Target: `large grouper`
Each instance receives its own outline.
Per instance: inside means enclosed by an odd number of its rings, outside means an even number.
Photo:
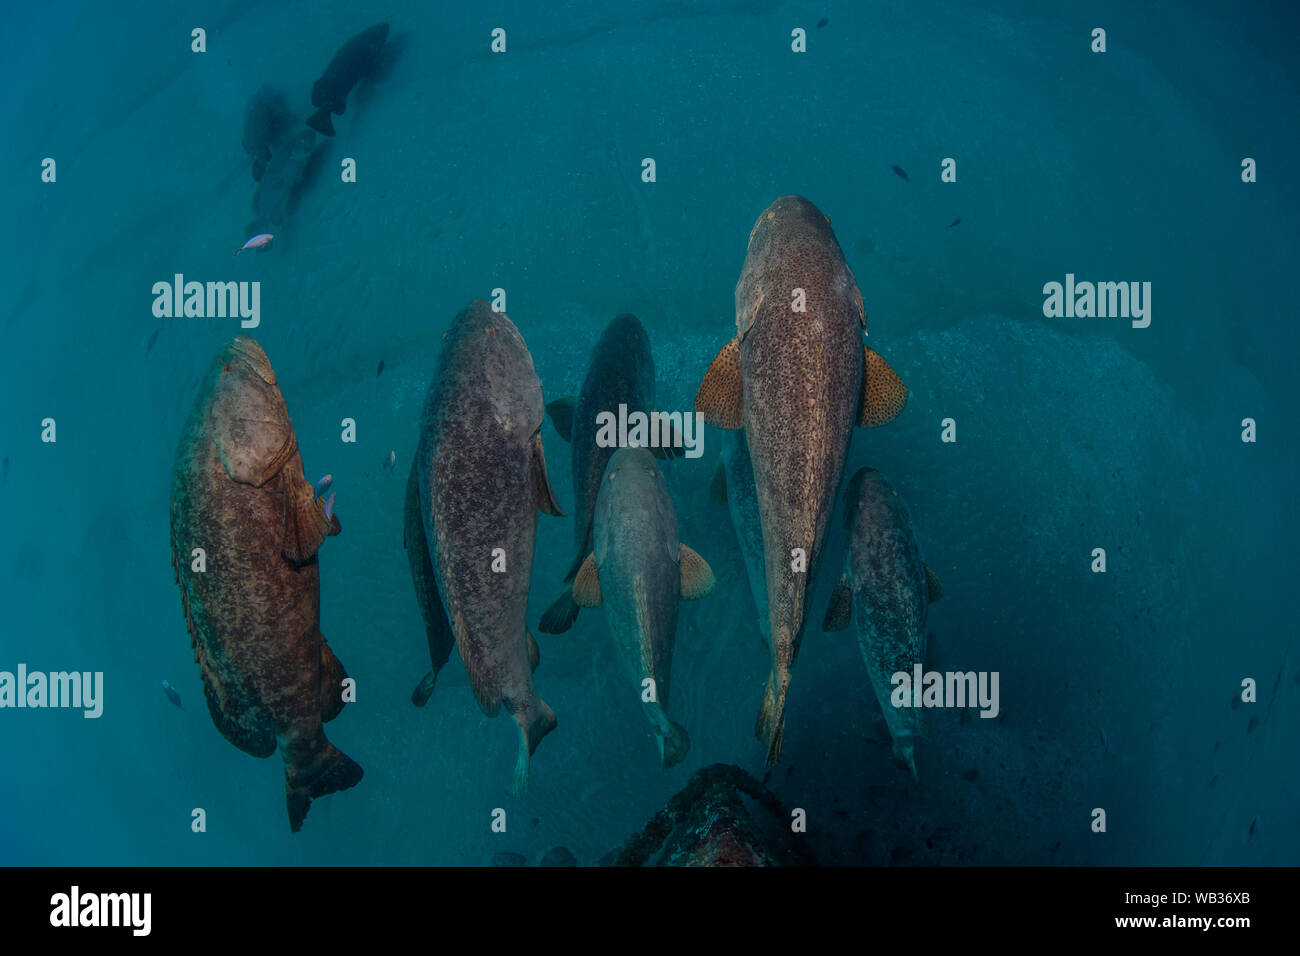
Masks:
[[[582,607],[603,606],[620,658],[634,682],[657,741],[664,770],[681,762],[691,748],[688,732],[667,716],[673,652],[676,638],[679,599],[694,600],[709,594],[716,580],[706,561],[679,540],[676,513],[663,476],[649,450],[642,447],[619,448],[608,463],[594,508],[593,550],[583,561],[573,583],[573,599]]]
[[[703,379],[694,404],[707,423],[726,429],[745,428],[762,524],[772,664],[755,732],[766,745],[768,766],[780,760],[788,688],[806,622],[811,586],[854,426],[882,425],[899,415],[907,399],[907,389],[886,362],[864,343],[866,316],[861,294],[826,216],[804,197],[788,196],[777,200],[761,214],[750,235],[747,256],[735,291],[736,335],[720,350]]]
[[[548,478],[540,428],[545,415],[542,388],[523,337],[512,321],[480,298],[457,315],[446,333],[436,375],[425,400],[415,461],[420,524],[407,520],[407,549],[426,547],[430,564],[412,563],[416,591],[430,587],[426,570],[431,569],[436,592],[421,595],[433,670],[412,696],[417,704],[426,698],[449,649],[440,622],[429,623],[429,615],[444,614],[482,712],[494,717],[503,705],[517,723],[521,740],[511,788],[516,795],[526,790],[531,756],[542,738],[557,726],[555,714],[537,693],[532,676],[540,655],[525,622],[538,511],[563,516]]]
[[[621,404],[631,413],[648,414],[654,410],[656,375],[648,334],[636,315],[620,314],[606,326],[593,349],[579,396],[560,397],[545,407],[559,436],[570,443],[574,504],[574,556],[563,580],[567,584],[545,613],[539,627],[544,633],[559,634],[569,630],[580,611],[569,586],[591,549],[595,504],[606,468],[615,451],[615,446],[597,444],[597,417],[603,413],[617,414]],[[654,449],[656,457],[672,457],[677,453],[671,446]]]
[[[916,665],[925,665],[928,606],[942,595],[938,579],[921,558],[909,509],[903,498],[877,470],[864,467],[853,475],[844,494],[847,545],[844,572],[834,589],[823,624],[823,631],[843,630],[855,616],[861,653],[892,739],[894,756],[916,779],[915,744],[924,734],[921,708],[906,700],[901,707],[894,702],[894,674],[912,674]]]
[[[356,785],[363,769],[329,742],[321,725],[337,716],[344,706],[346,673],[320,631],[320,572],[317,552],[327,536],[340,534],[341,526],[330,505],[319,500],[307,479],[286,405],[267,355],[254,339],[239,334],[221,349],[202,383],[179,442],[172,482],[170,526],[173,565],[210,715],[218,730],[234,745],[255,757],[269,757],[279,745],[285,768],[290,830],[298,832],[313,799]]]

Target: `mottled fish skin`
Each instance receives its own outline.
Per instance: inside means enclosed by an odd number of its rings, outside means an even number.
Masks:
[[[255,340],[239,334],[222,348],[202,383],[178,446],[172,486],[170,523],[173,565],[213,724],[239,749],[266,758],[279,747],[285,766],[290,829],[298,831],[312,799],[356,785],[363,770],[327,740],[322,725],[342,711],[344,670],[320,633],[318,548],[326,537],[342,531],[337,518],[329,519],[305,477],[293,427],[268,358]],[[192,548],[206,551],[206,571],[192,571]]]
[[[814,581],[828,519],[833,507],[858,409],[864,371],[862,336],[866,317],[857,284],[825,215],[806,199],[792,195],[776,200],[759,218],[751,234],[746,261],[734,295],[743,382],[743,420],[753,468],[763,532],[772,668],[756,733],[767,745],[769,766],[780,758],[786,696],[807,616],[809,582]],[[807,557],[807,573],[792,572],[792,551],[798,547]],[[792,289],[806,290],[806,313],[792,311]]]
[[[316,133],[309,129],[300,129],[283,141],[268,163],[253,197],[252,206],[253,219],[246,227],[250,234],[266,232],[284,225],[287,221],[289,209],[307,166],[321,142]]]
[[[725,475],[727,505],[745,563],[747,576],[758,617],[759,626],[763,641],[770,646],[770,627],[762,527],[753,470],[744,429],[721,432],[721,456]]]
[[[494,716],[503,704],[519,725],[521,740],[512,788],[517,794],[526,788],[530,756],[540,740],[556,726],[556,716],[536,692],[531,674],[537,648],[526,628],[525,616],[539,507],[553,514],[561,514],[546,475],[540,428],[544,412],[542,388],[524,340],[511,320],[480,298],[461,311],[446,334],[437,374],[426,399],[416,460],[422,518],[439,591],[478,703],[487,716]],[[493,573],[493,549],[502,549],[507,571]]]
[[[653,455],[646,448],[621,448],[611,458],[599,490],[593,528],[594,562],[598,573],[603,611],[625,670],[633,682],[626,693],[641,698],[644,678],[655,680],[656,702],[643,702],[644,711],[654,730],[665,770],[681,761],[690,747],[686,731],[667,717],[666,709],[670,700],[670,679],[681,587],[681,550],[675,509]]]
[[[572,430],[571,457],[574,492],[574,561],[564,580],[572,580],[585,556],[592,550],[592,532],[595,505],[606,468],[616,449],[596,446],[596,416],[603,411],[617,414],[619,404],[626,404],[628,412],[652,412],[655,395],[655,370],[648,335],[636,315],[622,314],[607,325],[592,352],[588,370],[575,406]]]
[[[853,594],[853,609],[861,654],[893,740],[895,756],[915,774],[914,749],[916,739],[923,734],[922,708],[895,708],[889,698],[894,689],[891,676],[901,671],[911,674],[916,663],[925,664],[929,599],[926,568],[921,558],[908,504],[877,470],[863,468],[850,479],[845,495],[848,537],[845,573]]]

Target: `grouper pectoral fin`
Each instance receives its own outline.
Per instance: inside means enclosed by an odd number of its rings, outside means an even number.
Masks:
[[[928,602],[933,603],[939,601],[943,593],[943,588],[935,572],[926,564],[925,568],[928,597]]]
[[[724,429],[733,430],[743,427],[743,398],[739,338],[735,337],[722,347],[706,373],[695,398],[694,410],[703,414],[705,423]]]
[[[863,346],[865,359],[861,398],[857,422],[858,427],[875,427],[889,423],[902,412],[908,397],[908,391],[901,379],[881,356],[869,347]]]
[[[841,577],[833,589],[823,622],[822,631],[839,631],[847,627],[851,620],[852,612],[852,590],[847,575]]]
[[[535,671],[540,663],[540,649],[535,639],[530,633],[526,632],[530,670]]]
[[[544,451],[540,430],[532,439],[532,463],[535,483],[537,491],[539,509],[548,515],[565,517],[549,480]]]
[[[717,459],[710,483],[710,499],[713,503],[722,504],[727,503],[727,488],[725,464],[721,455]]]
[[[696,552],[684,544],[680,544],[680,595],[683,600],[698,600],[708,595],[714,588],[716,581],[714,574],[706,561]]]
[[[567,442],[571,442],[573,422],[576,405],[576,399],[572,396],[567,396],[555,400],[545,406],[546,412],[550,415],[552,423],[560,437]]]
[[[578,615],[580,608],[574,600],[571,587],[567,584],[541,618],[539,629],[545,634],[562,634],[571,628]]]
[[[305,563],[315,554],[326,538],[341,533],[341,525],[336,514],[326,518],[324,504],[316,499],[311,485],[301,476],[293,475],[286,469],[280,474],[283,490],[284,524],[284,536],[282,550],[285,557],[297,564]]]
[[[582,564],[573,582],[572,589],[573,601],[580,607],[598,607],[602,602],[602,593],[594,553],[588,555]]]
[[[317,637],[320,641],[321,655],[320,689],[321,709],[321,719],[323,723],[331,721],[342,711],[345,703],[343,693],[343,681],[347,679],[347,674],[341,662],[329,647],[324,636],[317,630]]]
[[[431,668],[412,692],[412,701],[415,706],[424,707],[434,690],[438,674],[449,658],[455,639],[437,588],[433,563],[433,551],[428,545],[421,512],[417,466],[413,463],[408,478],[405,501],[403,542],[408,555],[414,589],[425,625]]]

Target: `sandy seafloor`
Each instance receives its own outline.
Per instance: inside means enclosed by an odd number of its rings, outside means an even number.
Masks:
[[[517,737],[510,719],[482,717],[456,659],[424,711],[408,702],[428,659],[402,546],[402,494],[441,332],[466,301],[502,286],[550,398],[576,392],[598,330],[619,311],[636,312],[653,338],[661,408],[687,409],[712,355],[733,333],[733,292],[754,218],[777,196],[799,192],[827,212],[866,298],[871,341],[912,388],[901,419],[853,439],[850,467],[879,467],[910,501],[925,554],[946,588],[932,615],[931,668],[1001,672],[1001,720],[933,713],[917,788],[895,766],[851,631],[824,636],[816,626],[843,555],[836,516],[790,698],[784,757],[769,784],[785,803],[808,809],[810,846],[825,863],[1295,864],[1300,861],[1300,650],[1296,646],[1294,288],[1297,229],[1294,19],[1282,4],[1235,16],[1227,5],[888,3],[646,3],[617,4],[173,3],[6,5],[1,47],[3,365],[0,668],[103,670],[107,692],[101,720],[61,711],[0,711],[0,864],[486,864],[501,850],[536,859],[559,843],[590,865],[640,826],[699,767],[722,760],[761,774],[763,751],[751,733],[768,664],[727,510],[707,501],[718,432],[707,435],[704,458],[669,468],[683,539],[713,563],[718,589],[681,612],[670,711],[694,739],[687,763],[665,774],[597,611],[562,638],[542,636],[537,685],[561,722],[536,752],[527,796],[505,794]],[[247,758],[217,734],[204,708],[170,565],[167,498],[176,439],[210,356],[238,327],[232,319],[154,319],[150,287],[178,272],[197,280],[260,280],[263,343],[286,396],[310,479],[332,471],[344,533],[322,549],[322,629],[358,684],[358,698],[327,731],[366,771],[357,788],[315,802],[301,834],[288,833],[281,761]],[[268,81],[306,115],[309,85],[345,38],[384,18],[403,51],[384,80],[358,88],[271,251],[237,257],[253,187],[240,139],[246,97]],[[1153,323],[1043,318],[1041,286],[1065,277],[1153,282]],[[541,516],[529,614],[533,630],[571,556],[570,520]],[[568,447],[544,425],[552,482],[572,513]],[[1243,676],[1259,681],[1259,703],[1229,706]],[[508,29],[508,53],[487,53],[491,27]],[[810,52],[789,52],[791,27],[808,28]],[[1088,52],[1092,27],[1108,28],[1109,52]],[[958,183],[938,182],[942,157],[958,158]],[[189,52],[191,27],[208,28],[208,53]],[[357,159],[359,182],[338,182],[341,158]],[[1241,157],[1257,159],[1260,182],[1240,182]],[[488,831],[493,807],[509,811],[507,834]],[[43,157],[57,159],[58,183],[39,182]],[[359,441],[339,442],[342,418],[357,419]],[[958,443],[939,443],[944,417],[957,419]],[[1258,421],[1259,442],[1240,442],[1242,418]],[[1108,573],[1088,571],[1096,546],[1107,548]],[[182,692],[178,712],[158,688],[165,677]],[[39,442],[44,417],[57,419],[57,444]],[[656,158],[658,182],[640,182],[642,157]],[[190,832],[191,808],[207,810],[207,833]],[[1092,808],[1107,809],[1108,832],[1090,832]]]

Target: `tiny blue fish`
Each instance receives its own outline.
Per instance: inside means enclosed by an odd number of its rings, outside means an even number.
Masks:
[[[955,226],[959,225],[962,221],[961,217],[959,217],[949,224],[949,228],[955,227]]]
[[[904,169],[896,165],[891,166],[891,168],[897,175],[910,183],[910,178]]]
[[[328,491],[332,484],[332,474],[327,474],[314,485],[314,497],[321,498]]]
[[[329,496],[325,501],[324,508],[324,513],[327,520],[332,518],[336,493],[331,492]]]
[[[163,690],[170,701],[179,709],[183,709],[180,695],[176,690],[168,681],[164,679],[161,684]]]

